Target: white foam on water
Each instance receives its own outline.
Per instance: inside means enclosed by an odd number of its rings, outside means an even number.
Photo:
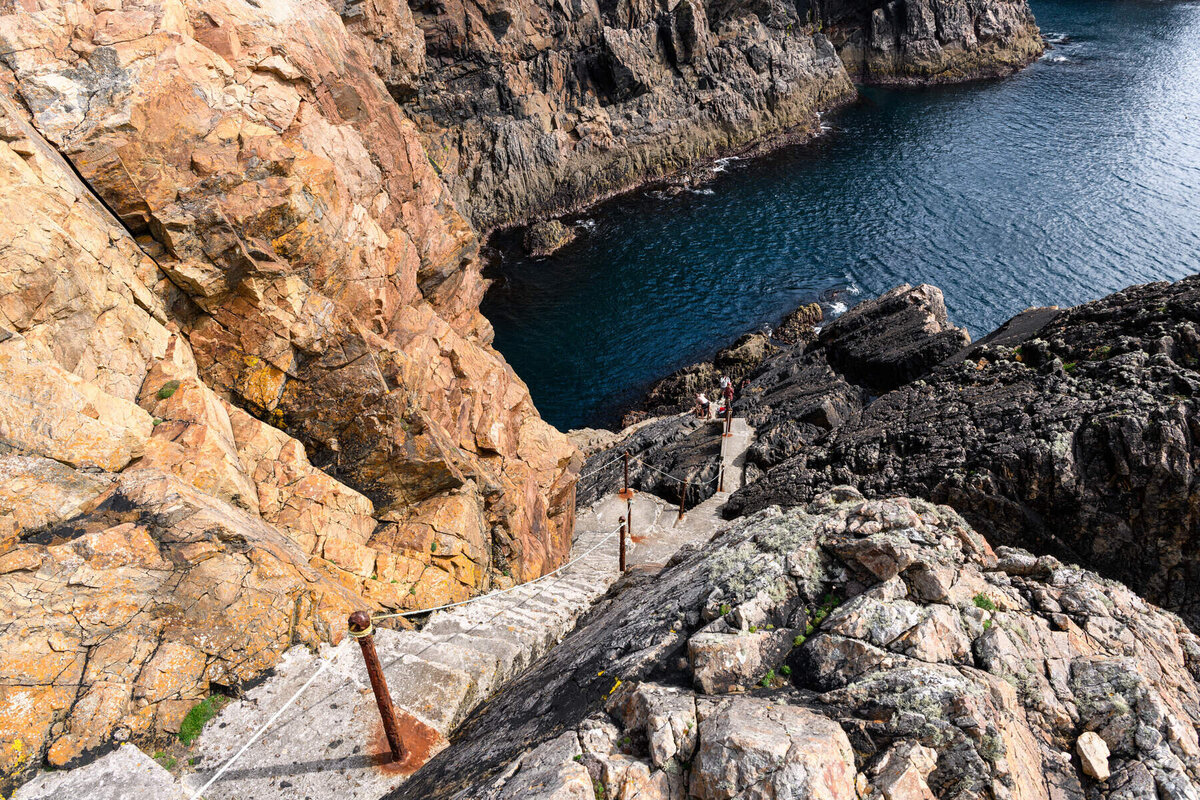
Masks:
[[[591,218],[584,218],[575,223],[575,226],[590,231],[595,229],[597,224],[595,220]]]
[[[840,315],[845,313],[848,309],[847,305],[839,301],[836,301],[830,304],[830,310],[833,315]]]
[[[711,168],[711,172],[722,172],[726,171],[728,164],[741,160],[738,156],[731,156],[729,157],[720,158],[715,160]]]
[[[694,194],[701,195],[715,195],[715,191],[710,188],[689,188],[687,191]]]

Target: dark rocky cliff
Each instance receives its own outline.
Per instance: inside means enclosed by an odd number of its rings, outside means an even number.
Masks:
[[[913,327],[902,348],[881,340],[848,361],[841,356],[849,340],[842,327],[850,317],[873,321],[883,331],[892,316],[885,301],[866,302],[825,330],[820,340],[806,351],[785,352],[766,362],[740,404],[760,430],[750,458],[766,475],[731,498],[726,512],[733,516],[776,504],[802,503],[834,484],[852,484],[872,496],[907,493],[952,505],[992,542],[1052,552],[1139,587],[1144,596],[1196,622],[1199,605],[1189,588],[1200,578],[1196,552],[1200,537],[1200,491],[1194,466],[1200,459],[1200,370],[1200,275],[1179,282],[1142,285],[1069,310],[1029,310],[971,348],[956,347],[945,331],[925,334]],[[927,315],[935,329],[945,314],[936,308]],[[872,350],[878,367],[865,372]]]
[[[572,210],[607,195],[782,134],[802,138],[817,130],[817,113],[853,99],[852,77],[879,82],[942,82],[1005,74],[1041,53],[1041,40],[1025,0],[909,0],[874,10],[871,2],[816,9],[786,0],[424,0],[413,5],[413,23],[424,32],[424,62],[412,57],[412,46],[392,46],[376,67],[409,114],[421,124],[432,161],[476,226],[484,230]],[[414,39],[386,29],[386,14],[357,7],[342,12],[373,20],[375,44]]]

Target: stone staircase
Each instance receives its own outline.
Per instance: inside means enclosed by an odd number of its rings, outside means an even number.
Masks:
[[[744,459],[754,432],[740,419],[733,420],[734,435],[724,440],[725,490],[678,518],[678,508],[650,495],[636,494],[630,505],[611,494],[578,513],[571,559],[580,559],[556,575],[432,615],[421,631],[378,630],[374,637],[410,756],[399,764],[385,764],[379,756],[388,750],[357,642],[350,638],[315,654],[299,646],[288,651],[270,678],[222,710],[201,735],[192,772],[178,781],[148,757],[128,745],[79,770],[43,774],[19,790],[12,800],[47,800],[58,797],[121,798],[192,798],[235,753],[237,761],[202,793],[205,800],[291,800],[308,797],[371,800],[384,796],[447,744],[451,732],[474,709],[565,637],[578,620],[617,579],[618,541],[609,535],[632,507],[632,540],[628,542],[627,563],[632,568],[658,569],[684,544],[705,541],[724,525],[718,512],[732,490],[741,486]],[[278,713],[278,718],[261,737],[240,752],[265,722]],[[115,782],[114,775],[137,773],[137,782]]]

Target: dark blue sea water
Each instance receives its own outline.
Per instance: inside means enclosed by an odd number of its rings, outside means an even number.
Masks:
[[[1130,0],[1033,0],[1041,31],[1056,44],[1041,61],[1011,79],[959,87],[900,91],[864,90],[862,102],[825,120],[831,129],[816,141],[752,160],[727,162],[705,192],[666,197],[643,191],[606,203],[581,219],[581,238],[552,258],[533,261],[509,254],[497,268],[502,278],[485,300],[484,311],[496,327],[496,345],[527,383],[543,416],[561,429],[609,422],[652,381],[729,343],[742,333],[776,321],[801,302],[821,299],[829,314],[905,281],[941,286],[953,319],[978,336],[1030,305],[1072,305],[1139,282],[1180,277],[1200,270],[1200,4]]]

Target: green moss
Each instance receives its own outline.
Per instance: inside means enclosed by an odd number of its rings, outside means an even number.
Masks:
[[[794,647],[800,647],[805,643],[806,639],[806,635],[796,635],[793,641]]]
[[[727,603],[722,603],[719,608],[719,613],[721,616],[725,616],[731,613],[731,606]]]
[[[790,666],[784,665],[780,667],[780,673],[784,676],[790,676],[792,671]]]
[[[771,668],[760,681],[760,686],[765,688],[770,686],[775,679],[776,675],[775,670]]]
[[[171,770],[177,765],[177,758],[163,751],[158,751],[153,754],[153,759],[159,763],[164,769]]]
[[[983,593],[978,593],[973,599],[974,605],[979,608],[991,612],[996,611],[997,607],[990,597]]]
[[[228,702],[227,698],[217,695],[213,695],[199,702],[188,712],[180,726],[179,739],[185,745],[190,745],[201,733],[206,724],[214,718],[220,709]]]
[[[164,400],[170,398],[180,387],[180,380],[170,380],[163,385],[157,392],[157,399]]]

